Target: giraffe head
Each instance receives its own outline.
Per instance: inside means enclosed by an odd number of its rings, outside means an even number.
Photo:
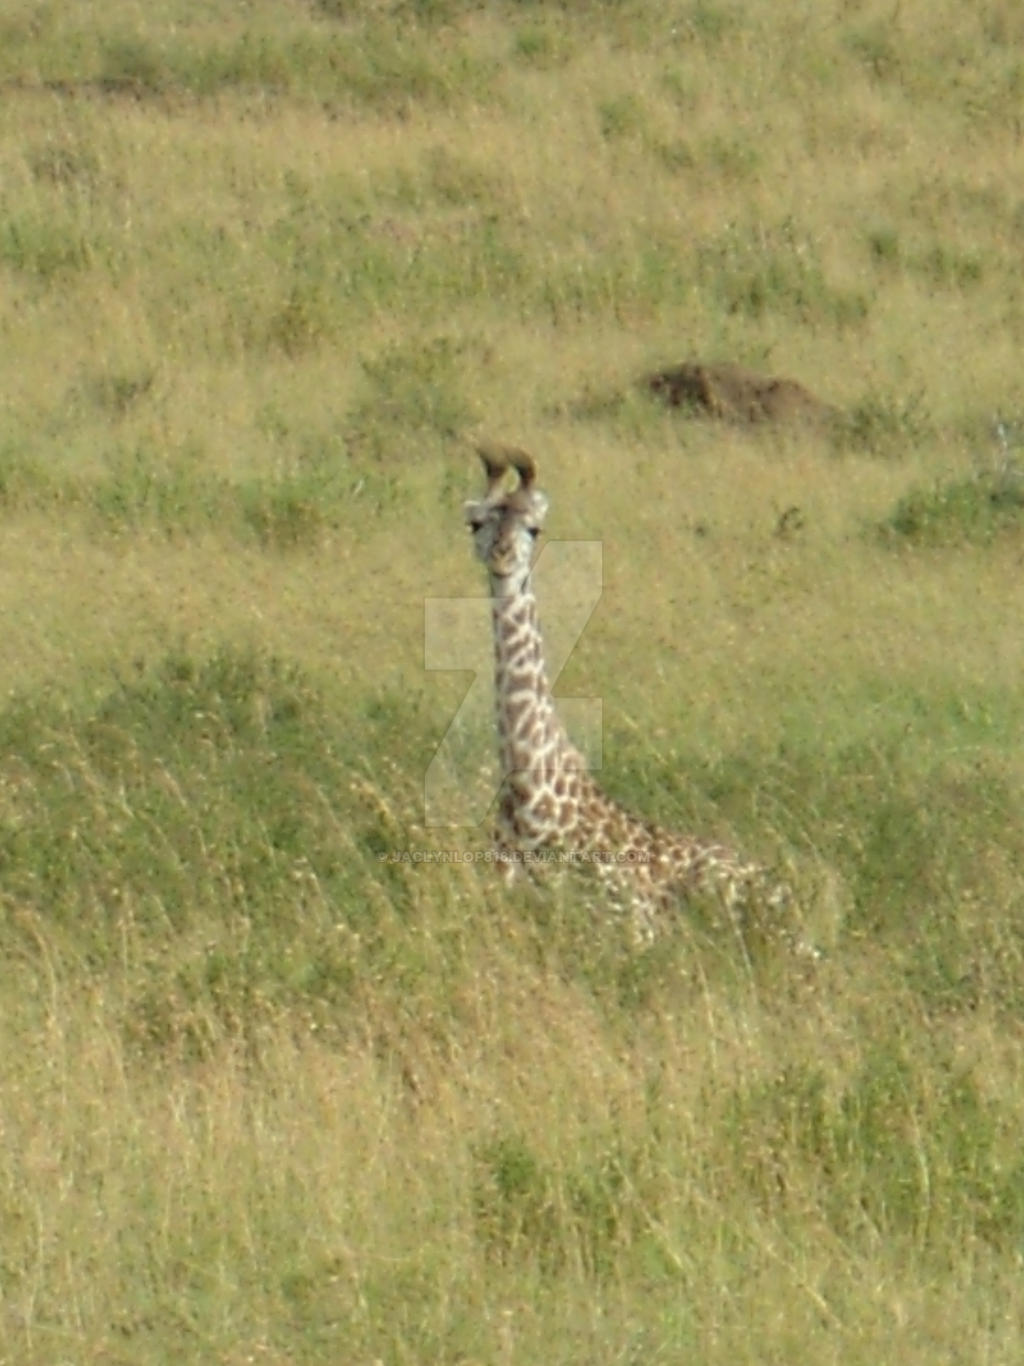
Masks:
[[[476,554],[489,570],[493,597],[505,596],[522,590],[530,571],[534,544],[540,532],[549,505],[546,496],[534,487],[536,468],[531,456],[517,449],[486,445],[478,448],[488,481],[484,498],[465,503],[465,519],[472,533]],[[508,470],[516,472],[519,481],[510,489],[505,487]]]

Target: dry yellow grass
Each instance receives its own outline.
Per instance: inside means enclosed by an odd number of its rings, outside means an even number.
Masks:
[[[877,532],[908,492],[1017,468],[1022,447],[1019,114],[1021,20],[1013,3],[807,6],[625,3],[577,13],[541,7],[270,5],[115,4],[7,5],[0,27],[8,120],[0,135],[0,510],[4,535],[0,829],[0,1363],[669,1362],[1014,1362],[1024,1330],[1020,1071],[1024,620],[1019,527],[926,545]],[[637,961],[571,884],[502,893],[484,865],[388,865],[381,855],[430,846],[482,848],[487,832],[423,830],[423,775],[467,682],[424,669],[424,599],[481,593],[459,507],[477,488],[471,437],[483,431],[534,450],[551,500],[551,537],[602,541],[604,593],[558,689],[604,700],[604,782],[643,815],[720,834],[789,865],[827,956],[814,966],[753,954],[682,916],[677,936]],[[659,410],[635,386],[649,369],[696,354],[796,377],[851,416],[847,435],[738,431]],[[467,741],[474,783],[491,745],[486,732]]]

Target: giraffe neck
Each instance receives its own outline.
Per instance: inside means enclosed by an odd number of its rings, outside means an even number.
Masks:
[[[572,744],[556,711],[546,671],[536,601],[528,575],[514,589],[507,580],[491,580],[495,650],[497,719],[501,788],[497,817],[497,835],[503,847],[522,850],[546,848],[610,850],[648,838],[650,832],[599,791],[579,750]]]
[[[571,744],[556,712],[544,662],[542,638],[532,584],[528,575],[513,592],[492,582],[492,613],[495,648],[495,683],[500,765],[503,779],[518,775],[517,788],[530,781],[539,786],[551,783],[564,770],[580,771],[583,759]]]

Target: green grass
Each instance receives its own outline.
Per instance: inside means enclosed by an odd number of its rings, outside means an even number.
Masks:
[[[168,1362],[842,1362],[1016,1361],[1020,1350],[1024,1095],[1016,1040],[1024,1007],[1024,732],[1019,435],[1023,199],[1018,184],[1022,20],[1013,4],[793,7],[754,3],[477,5],[455,0],[236,6],[16,4],[0,16],[0,81],[11,115],[0,138],[0,514],[6,551],[0,603],[0,1361]],[[471,679],[424,668],[425,600],[482,593],[460,512],[480,482],[471,445],[483,434],[536,452],[554,539],[602,541],[603,592],[556,690],[603,701],[602,784],[643,817],[722,840],[782,870],[816,961],[724,925],[714,906],[692,906],[644,953],[584,876],[542,877],[505,890],[486,861],[488,830],[425,827],[426,775]],[[827,430],[739,429],[664,410],[639,383],[647,372],[696,355],[797,378],[838,410]],[[459,789],[488,790],[492,747],[488,719],[458,734]]]
[[[1019,534],[1024,523],[1024,479],[1014,464],[999,469],[979,471],[969,477],[938,482],[931,487],[910,489],[899,501],[881,528],[891,540],[912,545],[986,545],[999,536]]]

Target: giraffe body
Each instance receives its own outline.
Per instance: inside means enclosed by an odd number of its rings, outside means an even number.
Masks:
[[[639,938],[649,939],[667,912],[691,895],[715,894],[733,914],[755,899],[775,906],[785,895],[785,889],[771,886],[763,869],[742,860],[724,846],[693,837],[676,835],[635,818],[599,789],[557,715],[545,668],[543,646],[531,574],[534,546],[548,508],[546,496],[534,486],[535,466],[525,452],[486,448],[480,450],[489,481],[484,499],[466,503],[466,521],[472,531],[476,553],[489,571],[495,656],[495,695],[501,781],[496,828],[497,852],[512,877],[517,863],[559,861],[592,866],[608,887],[614,902],[627,905]],[[510,491],[503,488],[508,469],[518,472],[518,485]]]

